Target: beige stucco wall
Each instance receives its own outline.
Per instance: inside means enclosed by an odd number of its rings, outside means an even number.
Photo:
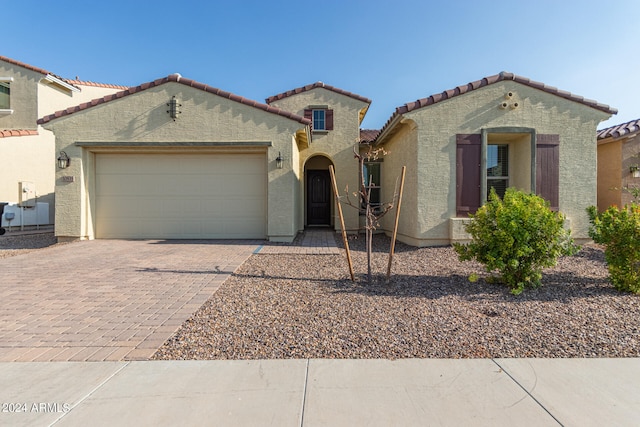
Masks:
[[[12,114],[0,114],[0,129],[36,129],[36,121],[41,117],[59,110],[111,94],[123,89],[83,85],[78,85],[79,91],[73,91],[44,80],[45,75],[4,61],[0,60],[0,77],[13,77],[10,87],[10,98]]]
[[[37,125],[38,118],[56,111],[116,92],[121,89],[81,86],[81,91],[73,92],[42,80],[43,74],[0,60],[0,77],[13,77],[10,87],[10,99],[12,114],[0,114],[0,129],[38,130],[38,135],[6,137],[0,139],[0,157],[12,160],[0,169],[0,202],[18,203],[19,199],[18,190],[18,181],[28,181],[34,183],[39,202],[49,203],[49,223],[54,223],[55,215],[55,176],[57,152],[55,148],[55,139],[53,133]]]
[[[41,74],[0,60],[0,77],[12,77],[10,84],[10,104],[13,114],[0,114],[0,129],[38,130],[38,135],[6,137],[0,139],[0,156],[4,159],[8,159],[0,169],[0,202],[19,203],[18,182],[23,181],[33,182],[40,202],[50,203],[50,222],[53,223],[54,193],[53,177],[55,165],[53,134],[43,129],[39,129],[36,123],[38,118],[37,104],[39,79],[43,78]]]
[[[622,206],[621,196],[622,162],[622,141],[613,141],[603,144],[599,144],[597,148],[598,176],[597,204],[599,211],[603,211],[613,205]]]
[[[383,202],[393,202],[396,190],[399,186],[399,180],[401,175],[402,167],[406,166],[405,180],[398,227],[398,239],[406,243],[417,245],[413,238],[419,233],[419,204],[426,202],[418,197],[418,187],[417,183],[418,165],[417,158],[414,153],[417,149],[417,133],[416,124],[412,120],[407,120],[399,127],[398,132],[392,140],[384,146],[385,152],[381,169],[381,197]],[[396,212],[395,208],[382,219],[381,224],[383,229],[388,234],[392,233],[395,222]]]
[[[344,189],[348,186],[350,192],[356,191],[358,183],[358,164],[354,157],[353,147],[357,147],[359,139],[359,115],[361,110],[367,107],[367,103],[358,100],[323,88],[317,88],[272,102],[271,105],[302,116],[304,115],[304,109],[312,105],[324,105],[334,111],[334,130],[313,133],[311,142],[308,147],[301,150],[298,167],[300,176],[304,176],[304,170],[307,160],[318,155],[325,156],[333,162],[336,172],[337,189],[344,195]],[[345,228],[351,232],[357,231],[359,225],[357,208],[343,207],[343,211],[345,218]],[[334,226],[337,231],[340,227],[340,221],[334,217]],[[304,182],[301,182],[301,191],[304,195]],[[304,224],[304,213],[300,222]]]
[[[610,115],[581,104],[511,81],[502,81],[433,105],[406,113],[403,117],[413,120],[417,126],[417,153],[418,163],[416,185],[418,189],[417,218],[412,243],[422,246],[451,242],[450,236],[458,232],[460,227],[454,233],[456,212],[456,134],[479,134],[483,128],[515,127],[534,128],[538,134],[560,134],[559,207],[571,223],[573,236],[579,239],[588,239],[588,220],[585,208],[596,203],[596,126]],[[517,109],[500,109],[499,104],[505,101],[506,92],[514,92],[511,102],[519,102]],[[391,142],[401,136],[391,136]]]
[[[8,159],[0,169],[0,202],[19,203],[19,182],[26,181],[34,184],[38,202],[49,203],[49,219],[48,223],[53,224],[54,218],[54,181],[53,177],[55,167],[54,144],[54,138],[52,133],[42,129],[39,135],[31,136],[0,138],[0,158]]]
[[[10,84],[10,103],[13,114],[0,114],[0,129],[36,129],[36,124],[38,117],[37,103],[38,93],[38,83],[43,75],[24,68],[0,60],[0,77],[13,77],[13,81]]]
[[[131,149],[137,152],[164,150],[157,147],[158,141],[171,147],[173,143],[181,143],[180,147],[175,146],[165,150],[185,152],[242,150],[234,147],[233,143],[252,142],[257,144],[267,142],[272,146],[262,148],[266,153],[268,177],[268,211],[267,233],[270,240],[287,241],[294,239],[298,225],[295,219],[298,212],[296,187],[298,183],[296,156],[297,145],[291,138],[303,125],[293,120],[177,83],[167,83],[50,122],[44,126],[56,134],[56,151],[65,150],[72,159],[70,168],[56,171],[56,235],[62,238],[93,238],[95,225],[93,220],[94,152],[101,150],[119,152]],[[128,146],[137,145],[141,147],[124,149],[82,148],[76,142],[122,143]],[[174,94],[181,105],[179,117],[174,122],[167,113],[167,103]],[[204,149],[189,146],[212,142],[217,143],[230,143],[230,146]],[[283,169],[277,169],[275,160],[280,151],[285,161]],[[62,182],[62,176],[74,176],[75,182]]]
[[[80,90],[76,91],[72,91],[65,89],[46,81],[40,81],[38,88],[38,116],[39,118],[63,109],[106,96],[124,90],[120,88],[111,88],[83,85],[76,85]]]

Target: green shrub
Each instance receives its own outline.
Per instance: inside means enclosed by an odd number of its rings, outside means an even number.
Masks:
[[[488,202],[477,211],[465,228],[473,240],[468,244],[453,244],[460,260],[465,261],[474,259],[483,264],[488,272],[498,271],[501,281],[511,287],[513,294],[520,294],[527,286],[534,287],[541,286],[542,268],[555,266],[560,255],[574,255],[578,248],[574,245],[569,232],[563,228],[564,216],[560,213],[551,211],[547,202],[539,196],[508,188],[502,201],[492,188]]]
[[[591,238],[596,242],[605,246],[605,257],[611,281],[618,290],[627,292],[640,293],[640,205],[633,203],[621,209],[615,206],[611,206],[605,211],[599,214],[593,205],[587,209],[590,218],[591,226],[589,232]]]

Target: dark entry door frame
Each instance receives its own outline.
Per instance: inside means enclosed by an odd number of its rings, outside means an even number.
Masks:
[[[330,181],[330,175],[328,170],[306,170],[307,186],[307,226],[327,226],[331,225],[331,213],[332,193]]]

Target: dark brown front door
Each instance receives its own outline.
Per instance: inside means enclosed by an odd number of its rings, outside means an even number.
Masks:
[[[331,195],[329,170],[307,170],[307,225],[330,225],[330,221],[331,215],[330,211]]]

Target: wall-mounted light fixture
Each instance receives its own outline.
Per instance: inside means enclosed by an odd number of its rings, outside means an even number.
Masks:
[[[640,169],[638,165],[631,165],[629,169],[630,169],[630,172],[634,178],[636,178],[640,177]]]
[[[70,160],[71,160],[65,151],[60,151],[60,153],[57,159],[57,162],[58,168],[63,169],[67,168],[70,164]]]
[[[282,169],[283,167],[283,162],[284,160],[281,154],[281,152],[279,152],[278,156],[276,159],[276,165],[278,169]]]
[[[178,114],[181,114],[182,112],[178,110],[178,106],[179,107],[183,106],[177,102],[175,94],[167,104],[168,108],[170,109],[166,111],[175,122],[176,119]]]

